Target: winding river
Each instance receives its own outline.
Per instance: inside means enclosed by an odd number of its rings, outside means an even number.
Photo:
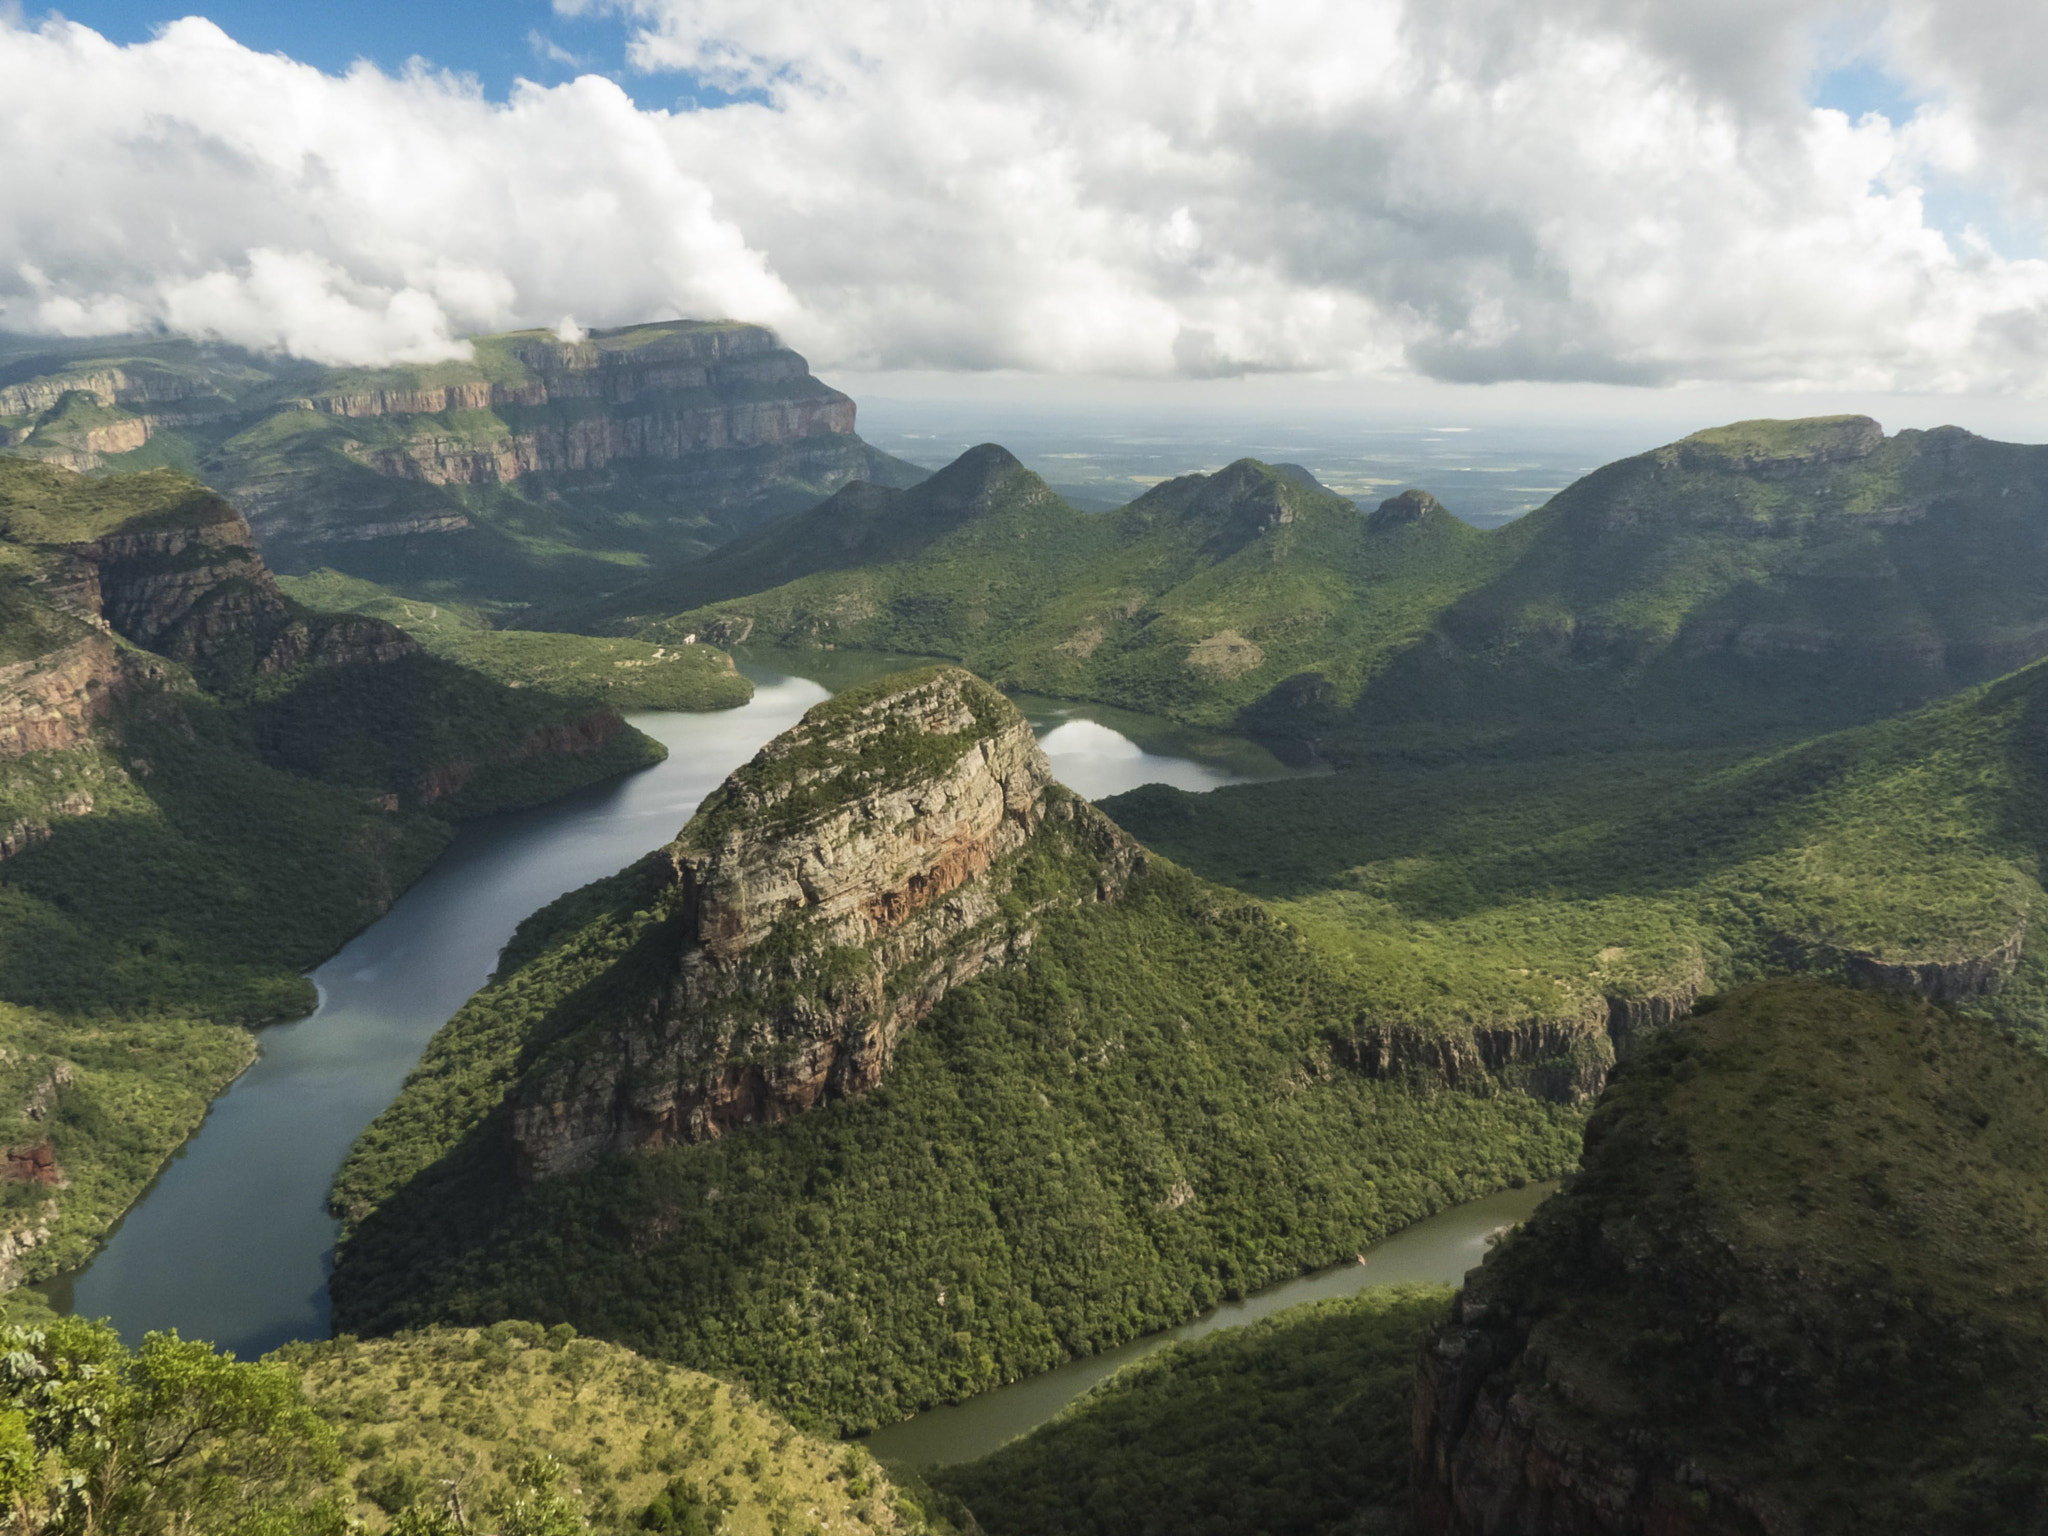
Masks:
[[[501,948],[523,918],[557,896],[610,873],[670,839],[723,778],[830,692],[903,664],[910,658],[760,652],[741,660],[757,691],[748,706],[711,714],[635,714],[633,723],[669,747],[664,764],[534,809],[466,824],[442,859],[379,920],[313,973],[321,1003],[310,1016],[263,1030],[258,1061],[214,1103],[201,1128],[173,1158],[88,1264],[41,1287],[60,1311],[110,1318],[131,1343],[156,1328],[212,1340],[246,1358],[329,1331],[327,1277],[339,1228],[324,1204],[334,1173],[361,1129],[392,1100],[432,1035],[489,976]],[[877,1454],[922,1464],[965,1459],[1031,1427],[1118,1365],[1171,1339],[1251,1320],[1286,1304],[1386,1280],[1455,1279],[1476,1260],[1485,1233],[1520,1216],[1539,1196],[1519,1190],[1440,1215],[1370,1251],[1368,1265],[1290,1282],[1194,1323],[891,1428],[871,1440]],[[1060,780],[1093,799],[1157,781],[1196,791],[1289,772],[1254,743],[1184,730],[1148,716],[1020,698]]]

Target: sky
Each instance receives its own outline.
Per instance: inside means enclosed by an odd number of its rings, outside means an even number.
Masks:
[[[192,15],[146,2],[0,8],[0,329],[82,335],[158,327],[343,364],[459,357],[469,333],[718,314],[772,324],[822,372],[874,388],[1059,400],[1463,401],[1478,411],[1788,414],[1874,402],[1887,425],[1955,420],[2048,437],[2048,103],[2031,78],[2041,0],[732,0],[515,0],[293,7],[229,0]]]

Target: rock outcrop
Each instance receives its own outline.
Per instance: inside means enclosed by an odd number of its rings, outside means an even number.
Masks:
[[[1616,1065],[1638,1039],[1687,1015],[1707,984],[1704,960],[1697,955],[1673,974],[1623,988],[1582,990],[1578,1003],[1556,1013],[1457,1028],[1365,1019],[1336,1040],[1337,1059],[1368,1076],[1452,1088],[1473,1088],[1489,1082],[1557,1103],[1582,1104],[1601,1093]]]
[[[902,1035],[953,988],[1027,950],[1037,910],[1016,895],[1019,864],[1051,841],[1080,855],[1081,877],[1060,883],[1058,901],[1115,899],[1142,853],[1098,811],[1055,785],[1026,720],[996,690],[955,668],[895,677],[819,706],[732,777],[657,860],[670,922],[641,999],[578,1033],[531,1077],[513,1111],[513,1136],[521,1174],[531,1179],[583,1168],[609,1152],[713,1137],[748,1121],[776,1121],[877,1085]]]
[[[1377,529],[1421,523],[1434,514],[1450,515],[1438,500],[1428,492],[1420,489],[1411,489],[1382,501],[1368,519],[1368,526]]]
[[[391,661],[420,649],[403,631],[383,620],[351,615],[301,615],[291,608],[257,549],[249,525],[228,502],[194,488],[171,506],[88,540],[64,544],[56,552],[63,578],[48,593],[55,607],[165,657],[203,670],[277,673],[311,661],[340,665]],[[103,674],[115,663],[110,645],[90,639],[80,643],[92,660],[69,663],[69,672],[50,675],[43,690],[71,688],[70,673],[78,673],[77,687],[104,700],[112,696]],[[0,754],[6,750],[5,676],[0,676]]]
[[[129,676],[115,643],[103,633],[89,633],[48,653],[0,668],[0,762],[34,752],[71,750],[89,739],[92,729],[111,714]]]

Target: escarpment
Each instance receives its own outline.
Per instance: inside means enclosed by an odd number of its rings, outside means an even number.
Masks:
[[[512,339],[517,378],[318,394],[307,402],[315,412],[346,419],[401,417],[447,418],[452,413],[501,413],[502,429],[480,435],[471,427],[444,430],[422,423],[399,443],[365,442],[348,444],[349,455],[383,473],[435,485],[497,484],[527,475],[594,472],[617,460],[677,460],[699,453],[791,445],[805,439],[850,438],[855,426],[855,402],[810,376],[804,358],[782,347],[772,332],[754,325],[642,327],[568,342],[541,336]]]
[[[1143,854],[1099,812],[1055,785],[1026,720],[997,691],[957,668],[894,677],[819,706],[730,778],[658,859],[668,919],[637,1000],[559,1044],[528,1081],[513,1109],[513,1133],[520,1172],[531,1179],[581,1168],[609,1152],[715,1137],[745,1122],[782,1120],[826,1101],[864,1094],[882,1079],[901,1035],[955,987],[1029,949],[1035,913],[1051,902],[1115,900]],[[1034,853],[1057,874],[1023,875]]]
[[[2036,1384],[2048,1359],[2048,1322],[2041,1305],[2048,1241],[2038,1217],[2048,1194],[2048,1071],[2035,1054],[1919,998],[1790,979],[1744,987],[1632,1051],[1587,1126],[1581,1172],[1470,1274],[1449,1321],[1426,1338],[1416,1368],[1413,1477],[1422,1536],[1818,1536],[1822,1533],[2033,1531],[2048,1494],[2048,1471],[2037,1454]]]
[[[1491,1021],[1460,1029],[1412,1021],[1381,1022],[1367,1018],[1335,1037],[1337,1059],[1371,1077],[1419,1082],[1448,1088],[1475,1087],[1490,1081],[1556,1103],[1581,1104],[1599,1095],[1620,1058],[1641,1038],[1687,1015],[1707,984],[1704,959],[1696,953],[1670,973],[1620,986],[1579,988],[1575,1000],[1554,1013]]]

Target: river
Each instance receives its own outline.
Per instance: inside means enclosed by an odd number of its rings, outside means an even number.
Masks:
[[[173,1329],[252,1358],[288,1341],[328,1335],[328,1276],[339,1227],[325,1205],[333,1176],[359,1132],[393,1099],[433,1033],[485,982],[518,922],[558,895],[613,872],[672,838],[722,778],[830,693],[917,658],[757,651],[741,660],[757,691],[748,706],[709,714],[637,714],[632,723],[669,747],[664,764],[534,809],[465,824],[443,858],[379,920],[313,973],[321,1002],[310,1016],[261,1031],[259,1059],[225,1094],[86,1266],[40,1286],[57,1310],[111,1318],[131,1344],[149,1330]],[[1526,1215],[1541,1191],[1511,1191],[1438,1215],[1367,1251],[1368,1262],[1290,1281],[1182,1327],[888,1428],[868,1441],[877,1456],[920,1465],[970,1459],[1040,1422],[1120,1364],[1171,1341],[1250,1321],[1292,1303],[1405,1280],[1454,1281],[1477,1260],[1487,1234]],[[1061,781],[1093,799],[1157,781],[1199,791],[1290,771],[1255,744],[1125,712],[1022,696],[1019,700]]]
[[[757,690],[747,706],[709,714],[635,714],[633,723],[669,747],[664,764],[531,810],[464,825],[445,856],[379,920],[313,973],[321,1003],[305,1018],[262,1030],[259,1060],[212,1105],[200,1131],[176,1154],[87,1265],[40,1286],[59,1310],[109,1317],[132,1343],[148,1330],[173,1328],[252,1357],[291,1340],[327,1336],[327,1277],[338,1230],[324,1203],[334,1175],[357,1135],[392,1100],[433,1033],[485,982],[518,921],[559,895],[613,872],[672,838],[723,778],[830,692],[917,660],[860,654],[756,652],[742,661]],[[1024,699],[1059,777],[1092,798],[1158,780],[1196,789],[1286,772],[1271,756],[1240,740],[1191,733],[1146,717]]]
[[[1492,1236],[1524,1220],[1557,1186],[1547,1183],[1508,1190],[1447,1210],[1415,1224],[1370,1247],[1353,1262],[1281,1282],[1175,1328],[1141,1338],[953,1405],[931,1409],[873,1433],[864,1443],[877,1458],[888,1464],[928,1467],[978,1459],[1047,1420],[1115,1370],[1169,1344],[1244,1325],[1298,1304],[1352,1295],[1374,1286],[1422,1283],[1455,1284],[1480,1261]]]

